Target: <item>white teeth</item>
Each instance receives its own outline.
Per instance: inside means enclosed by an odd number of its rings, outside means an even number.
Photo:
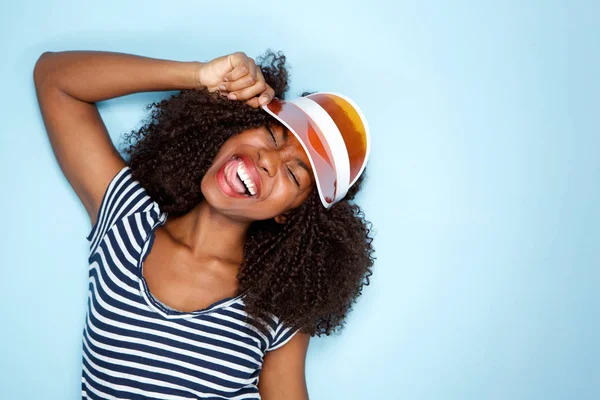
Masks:
[[[243,161],[241,159],[238,163],[237,168],[237,173],[240,178],[245,185],[252,196],[256,195],[256,186],[249,174]]]

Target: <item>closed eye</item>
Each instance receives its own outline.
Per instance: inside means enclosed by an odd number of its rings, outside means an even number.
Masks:
[[[296,177],[295,175],[289,167],[287,168],[293,179],[295,183],[299,188],[300,186],[299,180]]]
[[[277,142],[276,137],[273,133],[271,129],[267,126],[266,128],[268,132],[271,137],[272,140],[277,147]]]

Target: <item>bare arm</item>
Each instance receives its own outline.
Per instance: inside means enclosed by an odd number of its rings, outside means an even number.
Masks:
[[[216,91],[222,85],[228,86],[225,94],[235,94],[235,98],[255,107],[264,104],[268,103],[273,97],[273,90],[266,85],[261,72],[252,59],[240,52],[217,58],[207,63],[164,60],[122,53],[95,51],[65,51],[61,52],[45,52],[39,58],[34,69],[34,79],[38,101],[51,145],[61,169],[85,207],[93,224],[108,183],[125,164],[112,142],[96,107],[95,102],[138,92],[189,89],[205,86],[211,91]]]
[[[96,107],[95,102],[137,92],[148,91],[173,90],[198,87],[198,70],[202,63],[161,60],[127,54],[95,51],[66,51],[62,52],[45,52],[39,57],[34,70],[34,79],[38,101],[49,139],[57,160],[65,176],[84,205],[93,224],[103,195],[110,180],[125,164],[112,142]]]
[[[309,400],[305,377],[305,362],[310,335],[299,332],[283,346],[275,350],[268,352],[263,361],[263,366],[259,378],[259,392],[263,400]]]

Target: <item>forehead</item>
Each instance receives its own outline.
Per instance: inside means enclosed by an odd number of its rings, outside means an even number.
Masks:
[[[304,157],[308,158],[303,147],[301,143],[295,135],[286,127],[279,123],[276,122],[267,127],[276,135],[276,137],[282,146],[291,146],[298,149]]]

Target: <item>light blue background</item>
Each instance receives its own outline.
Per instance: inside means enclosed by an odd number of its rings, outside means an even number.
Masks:
[[[376,230],[377,261],[371,287],[367,287],[341,335],[311,341],[307,363],[307,378],[311,399],[595,399],[600,398],[600,301],[599,297],[600,113],[600,9],[591,1],[413,1],[310,2],[106,1],[98,2],[39,1],[5,2],[0,17],[0,156],[1,264],[0,399],[77,399],[80,392],[81,344],[87,290],[87,215],[59,169],[48,142],[36,101],[31,73],[38,56],[45,50],[85,49],[119,51],[161,58],[204,61],[239,49],[254,57],[269,47],[285,51],[292,66],[292,96],[304,90],[340,91],[355,99],[369,119],[374,141],[366,189],[359,199]],[[115,143],[121,143],[121,135],[139,126],[147,103],[169,93],[144,93],[99,103],[101,113]]]

